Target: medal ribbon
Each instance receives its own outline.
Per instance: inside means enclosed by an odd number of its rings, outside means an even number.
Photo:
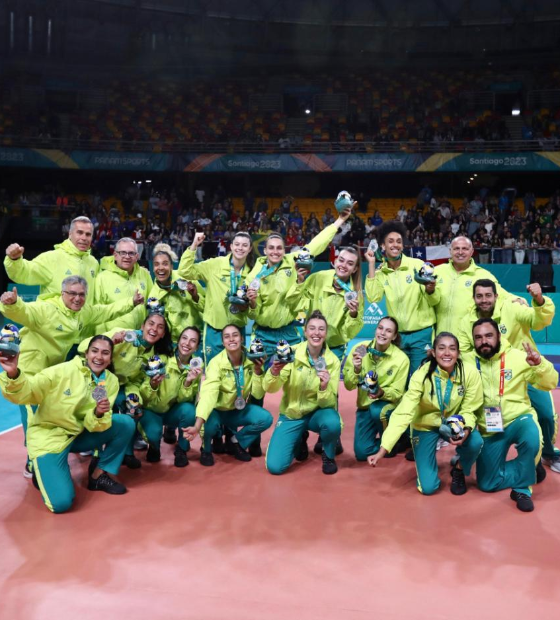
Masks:
[[[373,345],[374,341],[373,340],[367,348],[367,352],[373,357],[375,356],[378,357],[382,357],[387,355],[387,353],[377,350]]]
[[[104,370],[98,378],[93,372],[91,372],[92,376],[92,378],[97,388],[98,387],[105,387],[106,383],[106,371]]]
[[[308,360],[312,368],[316,367],[315,366],[315,362],[312,357],[310,353],[308,348],[306,348],[306,351],[308,356]],[[324,346],[319,356],[321,358],[324,351]]]
[[[435,377],[437,400],[438,398],[438,403],[441,413],[442,420],[445,420],[445,413],[450,404],[451,396],[453,385],[452,379],[454,372],[449,376],[451,377],[447,381],[446,388],[444,397],[443,395],[442,397],[441,378],[438,376]]]
[[[244,376],[244,368],[243,364],[237,369],[235,369],[232,363],[232,368],[236,385],[237,398],[243,398]]]
[[[352,292],[353,290],[350,285],[341,280],[338,276],[335,276],[334,279],[337,285],[341,288],[346,292]]]
[[[232,260],[230,260],[230,295],[235,296],[237,293],[242,276],[243,268],[238,276],[236,275]]]
[[[258,274],[255,278],[255,279],[260,280],[265,278],[272,274],[279,266],[280,264],[272,266],[268,266],[266,262]]]

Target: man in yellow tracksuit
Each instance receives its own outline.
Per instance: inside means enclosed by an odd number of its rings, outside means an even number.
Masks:
[[[146,298],[152,287],[152,280],[149,272],[137,263],[139,256],[136,242],[132,239],[124,237],[116,243],[114,255],[101,258],[101,270],[95,279],[93,292],[94,304],[110,304],[121,299],[132,297],[137,290]],[[98,322],[95,332],[99,333],[107,331],[116,326],[130,325],[132,329],[138,329],[145,317],[145,311],[143,306],[137,306],[130,314],[116,321]]]
[[[540,460],[542,436],[538,422],[527,393],[529,383],[541,390],[552,390],[558,385],[558,374],[552,365],[527,343],[523,352],[513,348],[506,340],[502,340],[498,324],[492,318],[481,318],[473,325],[473,334],[475,353],[473,357],[482,379],[484,395],[484,406],[478,417],[479,429],[484,438],[484,444],[477,462],[477,484],[482,491],[491,492],[512,488],[510,496],[521,511],[529,512],[534,509],[531,486],[536,482],[536,465]],[[508,451],[513,444],[517,449],[517,458],[507,461]]]
[[[27,445],[36,482],[47,508],[54,513],[66,512],[72,505],[75,495],[68,460],[69,453],[100,449],[100,457],[96,467],[104,472],[95,480],[91,471],[88,486],[89,490],[102,490],[112,494],[126,493],[126,488],[107,474],[117,475],[127,446],[134,432],[134,421],[128,416],[111,414],[110,407],[117,394],[118,382],[115,376],[107,370],[100,378],[94,376],[84,360],[77,357],[70,361],[50,367],[33,376],[21,371],[11,377],[8,372],[0,373],[0,387],[6,399],[19,405],[39,403],[37,410],[30,420],[27,436]],[[99,414],[99,405],[93,397],[93,392],[100,384],[100,379],[104,383],[103,388],[109,401],[106,412]]]
[[[500,332],[508,341],[513,348],[524,351],[524,344],[529,343],[533,349],[537,349],[530,330],[539,331],[551,325],[555,312],[555,305],[549,297],[543,296],[539,283],[530,284],[527,288],[533,299],[530,308],[501,298],[493,281],[483,279],[475,282],[473,288],[474,305],[460,323],[458,334],[461,353],[471,352],[474,346],[472,331],[473,326],[479,318],[491,318],[498,324]],[[552,396],[549,391],[542,391],[529,384],[528,389],[531,406],[536,410],[543,437],[543,459],[555,473],[560,473],[560,451],[554,448],[558,429],[558,420]],[[539,483],[547,474],[540,465],[537,474]]]
[[[6,250],[4,265],[9,278],[17,284],[32,285],[40,285],[40,296],[60,293],[61,282],[68,276],[80,276],[86,280],[88,287],[92,290],[94,280],[99,270],[99,265],[97,261],[91,254],[90,248],[94,230],[92,222],[87,217],[81,216],[74,219],[71,224],[68,239],[61,243],[54,246],[54,250],[43,253],[30,261],[23,258],[24,248],[16,243],[10,245]]]
[[[336,446],[342,432],[342,421],[337,409],[337,401],[340,376],[340,360],[327,346],[322,354],[330,377],[325,386],[321,388],[321,382],[307,349],[309,343],[305,341],[295,346],[294,361],[283,366],[277,375],[276,363],[268,369],[263,381],[263,387],[266,392],[274,393],[283,388],[283,394],[279,408],[280,414],[266,453],[266,466],[269,473],[280,476],[288,469],[294,458],[300,461],[307,459],[307,438],[309,430],[319,434],[323,451],[323,472],[331,474],[338,471],[334,462]],[[332,470],[324,470],[330,463]]]
[[[392,344],[383,352],[377,350],[375,340],[370,342],[364,341],[355,345],[349,353],[343,369],[344,383],[347,390],[357,389],[357,401],[356,422],[354,440],[354,448],[355,456],[358,461],[366,461],[368,456],[378,452],[383,432],[387,425],[389,417],[401,399],[404,394],[409,372],[409,359],[398,347]],[[383,395],[372,400],[369,396],[367,391],[359,388],[359,384],[369,371],[374,371],[378,377],[378,385]],[[365,347],[371,351],[361,358],[355,354],[358,347]],[[359,360],[360,367],[355,366]]]
[[[431,347],[436,317],[434,307],[437,302],[437,297],[433,295],[438,283],[420,284],[414,280],[415,273],[424,265],[423,261],[403,255],[404,241],[406,230],[400,222],[387,222],[379,228],[378,238],[384,257],[381,267],[375,270],[375,254],[370,250],[365,253],[369,264],[369,271],[365,285],[365,293],[369,302],[378,302],[385,297],[388,315],[397,319],[402,340],[402,350],[409,357],[411,374],[417,369]]]
[[[451,257],[448,263],[437,265],[434,272],[437,277],[437,285],[434,292],[436,319],[436,334],[443,331],[455,333],[458,325],[472,303],[472,289],[474,282],[480,279],[488,279],[494,281],[502,299],[509,298],[510,302],[517,298],[507,292],[501,287],[492,273],[477,265],[472,258],[474,250],[472,243],[467,237],[462,236],[454,238],[450,245]]]

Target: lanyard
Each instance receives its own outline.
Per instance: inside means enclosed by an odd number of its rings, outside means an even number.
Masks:
[[[501,354],[500,363],[500,368],[499,391],[499,398],[501,403],[504,392],[505,382],[505,352]],[[475,362],[478,370],[482,377],[480,362],[478,357],[476,357]]]
[[[275,270],[279,267],[280,263],[277,265],[269,266],[265,263],[264,265],[258,274],[255,279],[260,280],[265,278],[272,274]]]
[[[436,391],[437,397],[442,419],[445,419],[445,413],[448,408],[450,403],[453,384],[452,378],[454,373],[454,370],[448,379],[446,386],[445,394],[446,395],[442,396],[441,378],[437,375],[435,377]]]
[[[96,386],[101,387],[105,387],[106,383],[106,371],[104,370],[98,378],[93,372],[91,372],[92,376],[92,378]]]
[[[236,277],[235,271],[232,260],[230,262],[230,295],[235,296],[239,287],[240,282],[242,277],[242,273],[243,269],[242,268],[240,274]]]
[[[387,355],[388,354],[377,349],[373,346],[374,341],[371,341],[370,345],[368,345],[367,349],[368,353],[372,356],[372,360],[375,357],[382,357]]]
[[[243,396],[244,378],[244,372],[243,359],[241,365],[238,369],[234,368],[232,363],[232,368],[236,385],[236,392],[238,398]]]
[[[338,286],[344,290],[346,292],[350,292],[353,290],[350,285],[341,280],[338,276],[334,276],[334,280]]]
[[[310,353],[308,348],[306,348],[306,351],[308,356],[308,360],[312,368],[314,368],[316,363],[313,359]],[[320,357],[321,357],[324,351],[324,347],[319,356]]]

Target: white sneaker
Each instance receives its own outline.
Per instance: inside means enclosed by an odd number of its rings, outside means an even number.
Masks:
[[[448,442],[441,438],[439,438],[436,447],[436,451],[439,451],[440,449],[449,445],[449,442]]]
[[[556,473],[560,473],[560,455],[556,455],[552,458],[544,458],[542,459],[544,463],[550,467],[551,471],[552,471]]]
[[[134,450],[139,450],[139,451],[147,449],[148,445],[143,439],[139,438],[134,443]]]

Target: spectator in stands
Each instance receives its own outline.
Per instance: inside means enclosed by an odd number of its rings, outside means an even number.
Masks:
[[[511,264],[513,261],[513,251],[516,244],[516,240],[514,239],[510,230],[506,230],[504,234],[503,246],[502,255],[502,262],[506,264]]]
[[[322,218],[323,228],[324,228],[334,222],[335,220],[334,216],[333,216],[331,208],[327,208]]]

